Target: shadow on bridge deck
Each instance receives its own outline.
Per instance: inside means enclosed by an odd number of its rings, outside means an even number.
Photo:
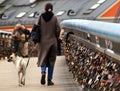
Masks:
[[[43,87],[40,83],[40,79],[41,75],[40,73],[40,69],[36,64],[37,58],[31,58],[30,61],[29,65],[27,69],[26,80],[26,85],[22,87],[19,87],[17,83],[18,82],[17,77],[17,72],[15,67],[13,63],[9,63],[6,61],[0,61],[0,91],[9,91],[7,90],[12,91],[49,91],[47,90],[52,91],[82,91],[79,85],[75,82],[74,81],[72,78],[72,74],[68,72],[68,69],[66,65],[64,56],[58,56],[57,59],[55,66],[55,69],[54,76],[53,80],[55,84],[54,86],[50,86],[44,85]]]

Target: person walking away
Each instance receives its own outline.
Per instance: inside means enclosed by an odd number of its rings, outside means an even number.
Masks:
[[[48,74],[47,79],[47,85],[49,86],[54,85],[54,82],[52,81],[53,77],[54,66],[55,64],[57,52],[57,38],[59,38],[60,30],[60,26],[56,16],[54,15],[53,10],[53,5],[51,3],[47,3],[45,6],[45,12],[40,15],[38,19],[38,24],[40,24],[41,28],[40,26],[41,30],[41,35],[40,42],[38,44],[38,57],[37,66],[40,67],[41,67],[41,72],[42,74],[41,79],[40,81],[42,85],[45,85],[46,81],[46,74]],[[48,68],[48,73],[46,73],[46,68]]]
[[[13,31],[12,35],[14,50],[14,52],[18,54],[18,56],[27,57],[28,57],[28,40],[30,36],[30,31],[26,28],[25,27],[25,26],[19,23],[19,24],[16,25]]]

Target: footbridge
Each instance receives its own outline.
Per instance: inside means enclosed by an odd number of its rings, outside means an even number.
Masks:
[[[7,90],[15,91],[19,91],[23,90],[28,91],[41,91],[39,90],[46,91],[50,90],[55,91],[53,90],[62,91],[120,91],[120,39],[120,25],[115,23],[111,23],[92,20],[75,19],[71,19],[69,20],[65,20],[61,22],[61,27],[63,31],[61,34],[61,40],[62,38],[61,47],[61,56],[57,56],[55,67],[54,78],[53,80],[55,84],[54,86],[41,85],[40,83],[40,79],[41,75],[40,72],[40,68],[36,66],[37,56],[36,57],[37,52],[36,51],[32,54],[28,68],[27,67],[26,85],[22,87],[19,87],[17,83],[17,73],[13,63],[8,63],[7,60],[6,55],[0,62],[0,75],[1,73],[0,80],[0,91],[9,91]],[[3,52],[4,51],[0,51],[2,54]],[[1,49],[3,48],[2,46]]]

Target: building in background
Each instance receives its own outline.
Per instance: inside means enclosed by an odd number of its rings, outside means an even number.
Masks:
[[[54,11],[55,13],[58,17],[59,21],[61,21],[65,19],[71,19],[75,18],[80,19],[97,20],[111,22],[119,22],[120,14],[120,8],[119,10],[120,4],[120,0],[0,0],[0,30],[2,30],[11,31],[13,28],[17,23],[21,23],[25,25],[26,25],[27,28],[31,28],[33,24],[34,24],[36,19],[39,15],[39,14],[43,12],[44,8],[44,4],[47,2],[49,2],[53,4],[54,6]]]

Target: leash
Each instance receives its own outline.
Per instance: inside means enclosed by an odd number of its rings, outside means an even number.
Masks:
[[[35,48],[36,50],[36,46],[33,46],[31,51],[29,55],[26,67],[27,68],[30,60],[30,56],[34,50]]]

